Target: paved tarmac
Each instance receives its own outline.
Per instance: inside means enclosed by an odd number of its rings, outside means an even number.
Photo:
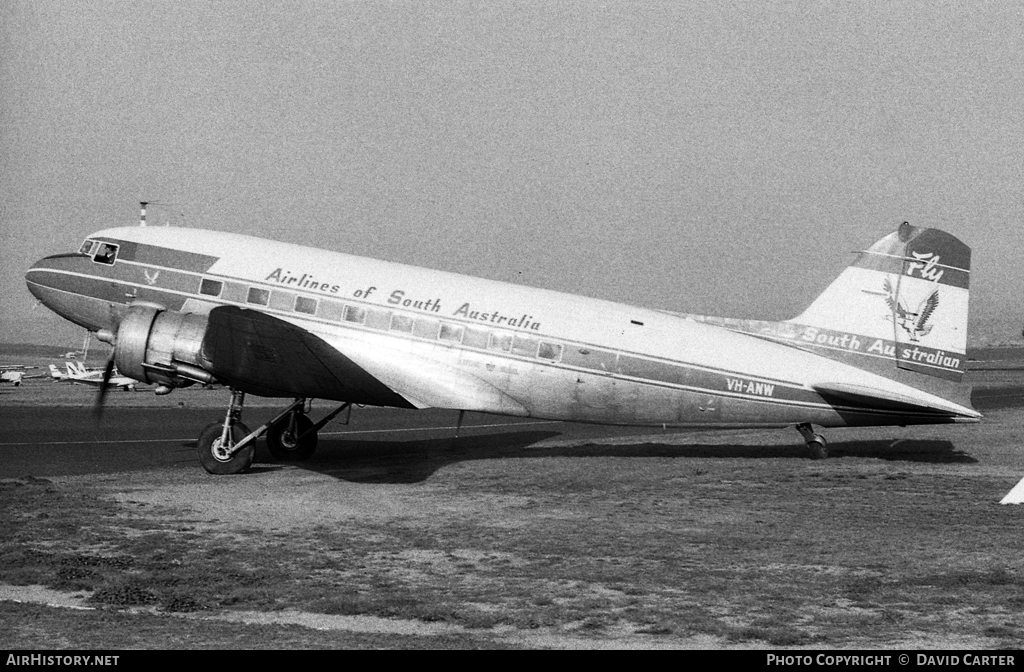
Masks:
[[[92,390],[77,390],[77,405],[50,405],[46,403],[25,403],[27,394],[42,401],[56,389],[47,382],[33,381],[34,385],[0,389],[0,419],[5,429],[0,441],[0,478],[38,477],[138,471],[166,467],[201,471],[194,442],[205,425],[222,420],[227,397],[223,390],[179,395],[188,405],[182,406],[145,392],[109,394],[112,402],[98,422],[88,404],[95,394]],[[560,445],[583,445],[589,442],[615,443],[617,437],[626,445],[635,437],[658,435],[672,443],[671,436],[693,432],[647,428],[601,426],[466,413],[456,442],[457,411],[430,409],[421,411],[379,408],[354,408],[347,424],[345,412],[321,430],[318,451],[304,466],[320,471],[343,469],[346,461],[384,455],[413,463],[431,460],[430,451],[459,449],[480,457],[533,447]],[[985,372],[976,376],[973,404],[982,413],[1024,406],[1024,390],[1021,372]],[[759,436],[764,436],[767,455],[802,455],[803,444],[794,431],[774,430],[747,430],[739,454],[762,456]],[[283,400],[252,399],[256,403],[246,408],[243,420],[252,430],[272,417]],[[274,463],[261,440],[257,444],[256,465]],[[334,407],[318,401],[311,416],[317,421]]]
[[[207,424],[221,421],[224,412],[214,408],[109,408],[98,422],[88,407],[30,406],[0,407],[7,430],[0,441],[0,479],[32,475],[37,477],[121,472],[170,467],[200,469],[195,447],[196,438]],[[440,445],[452,445],[458,423],[458,411],[434,410],[412,411],[399,409],[355,408],[347,426],[344,413],[321,430],[318,450],[309,464],[334,461],[365,452],[407,450],[414,453],[418,444],[424,451]],[[522,446],[544,440],[586,441],[613,437],[664,434],[660,428],[623,428],[493,416],[479,413],[465,413],[458,443],[464,446],[475,437],[486,437],[489,444],[498,445],[510,441]],[[247,409],[242,420],[252,430],[275,415],[272,408]],[[256,463],[273,461],[261,440],[257,444]],[[311,414],[315,421],[327,414],[329,409],[322,408]]]

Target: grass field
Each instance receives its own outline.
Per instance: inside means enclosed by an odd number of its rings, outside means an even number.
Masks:
[[[795,432],[729,431],[572,444],[556,440],[498,446],[496,437],[475,437],[406,448],[354,445],[351,457],[313,468],[265,464],[240,477],[208,478],[188,468],[46,479],[28,477],[0,482],[0,611],[0,630],[7,648],[699,648],[1018,648],[1024,644],[1024,569],[1019,536],[1024,507],[997,504],[1024,473],[1020,371],[987,371],[975,375],[987,418],[981,425],[828,430],[833,457],[823,462],[805,459]]]

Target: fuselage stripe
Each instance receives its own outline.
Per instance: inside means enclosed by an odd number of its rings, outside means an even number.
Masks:
[[[444,346],[501,360],[549,367],[561,370],[596,375],[668,389],[797,407],[820,408],[833,408],[824,402],[763,396],[722,389],[709,385],[704,386],[628,374],[623,372],[577,366],[490,349],[477,349],[454,343],[444,343]],[[618,357],[631,357],[644,362],[666,367],[666,377],[681,378],[687,371],[734,378],[816,396],[804,387],[788,381],[752,376],[736,371],[655,357],[632,351],[613,351]],[[375,330],[356,323],[343,321],[338,322],[294,312],[275,309],[268,306],[256,306],[259,310],[285,318],[296,324],[318,325],[383,335],[396,340],[440,344],[438,340],[427,340],[402,332]],[[116,280],[126,288],[143,289],[156,293],[164,293],[216,305],[234,305],[253,309],[253,304],[226,301],[215,297],[123,280]],[[36,271],[99,281],[108,281],[111,279],[85,273],[54,269],[40,269]],[[267,284],[219,274],[183,272],[200,278],[207,277],[254,286]],[[552,339],[565,346],[586,348],[595,347],[592,343],[567,341],[563,339]],[[388,311],[415,316],[423,316],[419,312],[390,307]],[[368,303],[346,298],[343,303],[362,304]],[[87,298],[94,297],[65,290],[59,290]],[[529,334],[544,339],[544,334]],[[445,321],[460,322],[456,317]],[[305,295],[318,296],[312,293],[301,293]]]

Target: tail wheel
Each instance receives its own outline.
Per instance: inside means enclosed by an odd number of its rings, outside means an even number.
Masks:
[[[268,429],[266,436],[268,450],[275,459],[282,461],[302,461],[308,459],[314,452],[318,444],[317,432],[313,431],[303,437],[304,433],[313,428],[314,424],[305,414],[297,413],[294,417],[294,428],[291,418],[282,421]]]
[[[811,459],[824,459],[828,457],[828,451],[826,439],[823,435],[814,432],[811,423],[799,423],[795,427],[804,439],[808,448]]]
[[[204,428],[198,440],[197,448],[200,461],[205,470],[210,474],[223,475],[243,473],[249,469],[253,461],[255,450],[255,441],[239,451],[229,456],[226,452],[251,432],[242,422],[234,422],[228,434],[230,446],[222,445],[223,423],[215,422]]]
[[[824,437],[819,434],[815,434],[813,440],[807,442],[807,446],[810,452],[811,459],[826,459],[829,454],[828,447]]]

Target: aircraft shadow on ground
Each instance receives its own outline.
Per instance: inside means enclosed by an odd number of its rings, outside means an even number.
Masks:
[[[671,445],[654,442],[630,445],[532,446],[560,435],[556,432],[526,431],[467,437],[412,441],[365,441],[321,440],[316,454],[308,461],[294,464],[299,467],[347,481],[367,483],[420,483],[442,467],[459,462],[489,459],[533,459],[549,457],[586,458],[597,457],[635,458],[712,459],[744,458],[748,459],[785,458],[809,460],[806,448],[801,444],[792,445],[712,444]],[[977,463],[976,459],[956,448],[949,440],[876,440],[837,442],[829,444],[830,458],[871,458],[892,461],[950,464]],[[275,463],[265,449],[259,449],[252,470],[272,469]]]
[[[1010,408],[1020,408],[1024,403],[1024,387],[1013,385],[1006,386],[995,386],[980,390],[976,389],[972,395],[972,404],[975,409],[983,413]]]

